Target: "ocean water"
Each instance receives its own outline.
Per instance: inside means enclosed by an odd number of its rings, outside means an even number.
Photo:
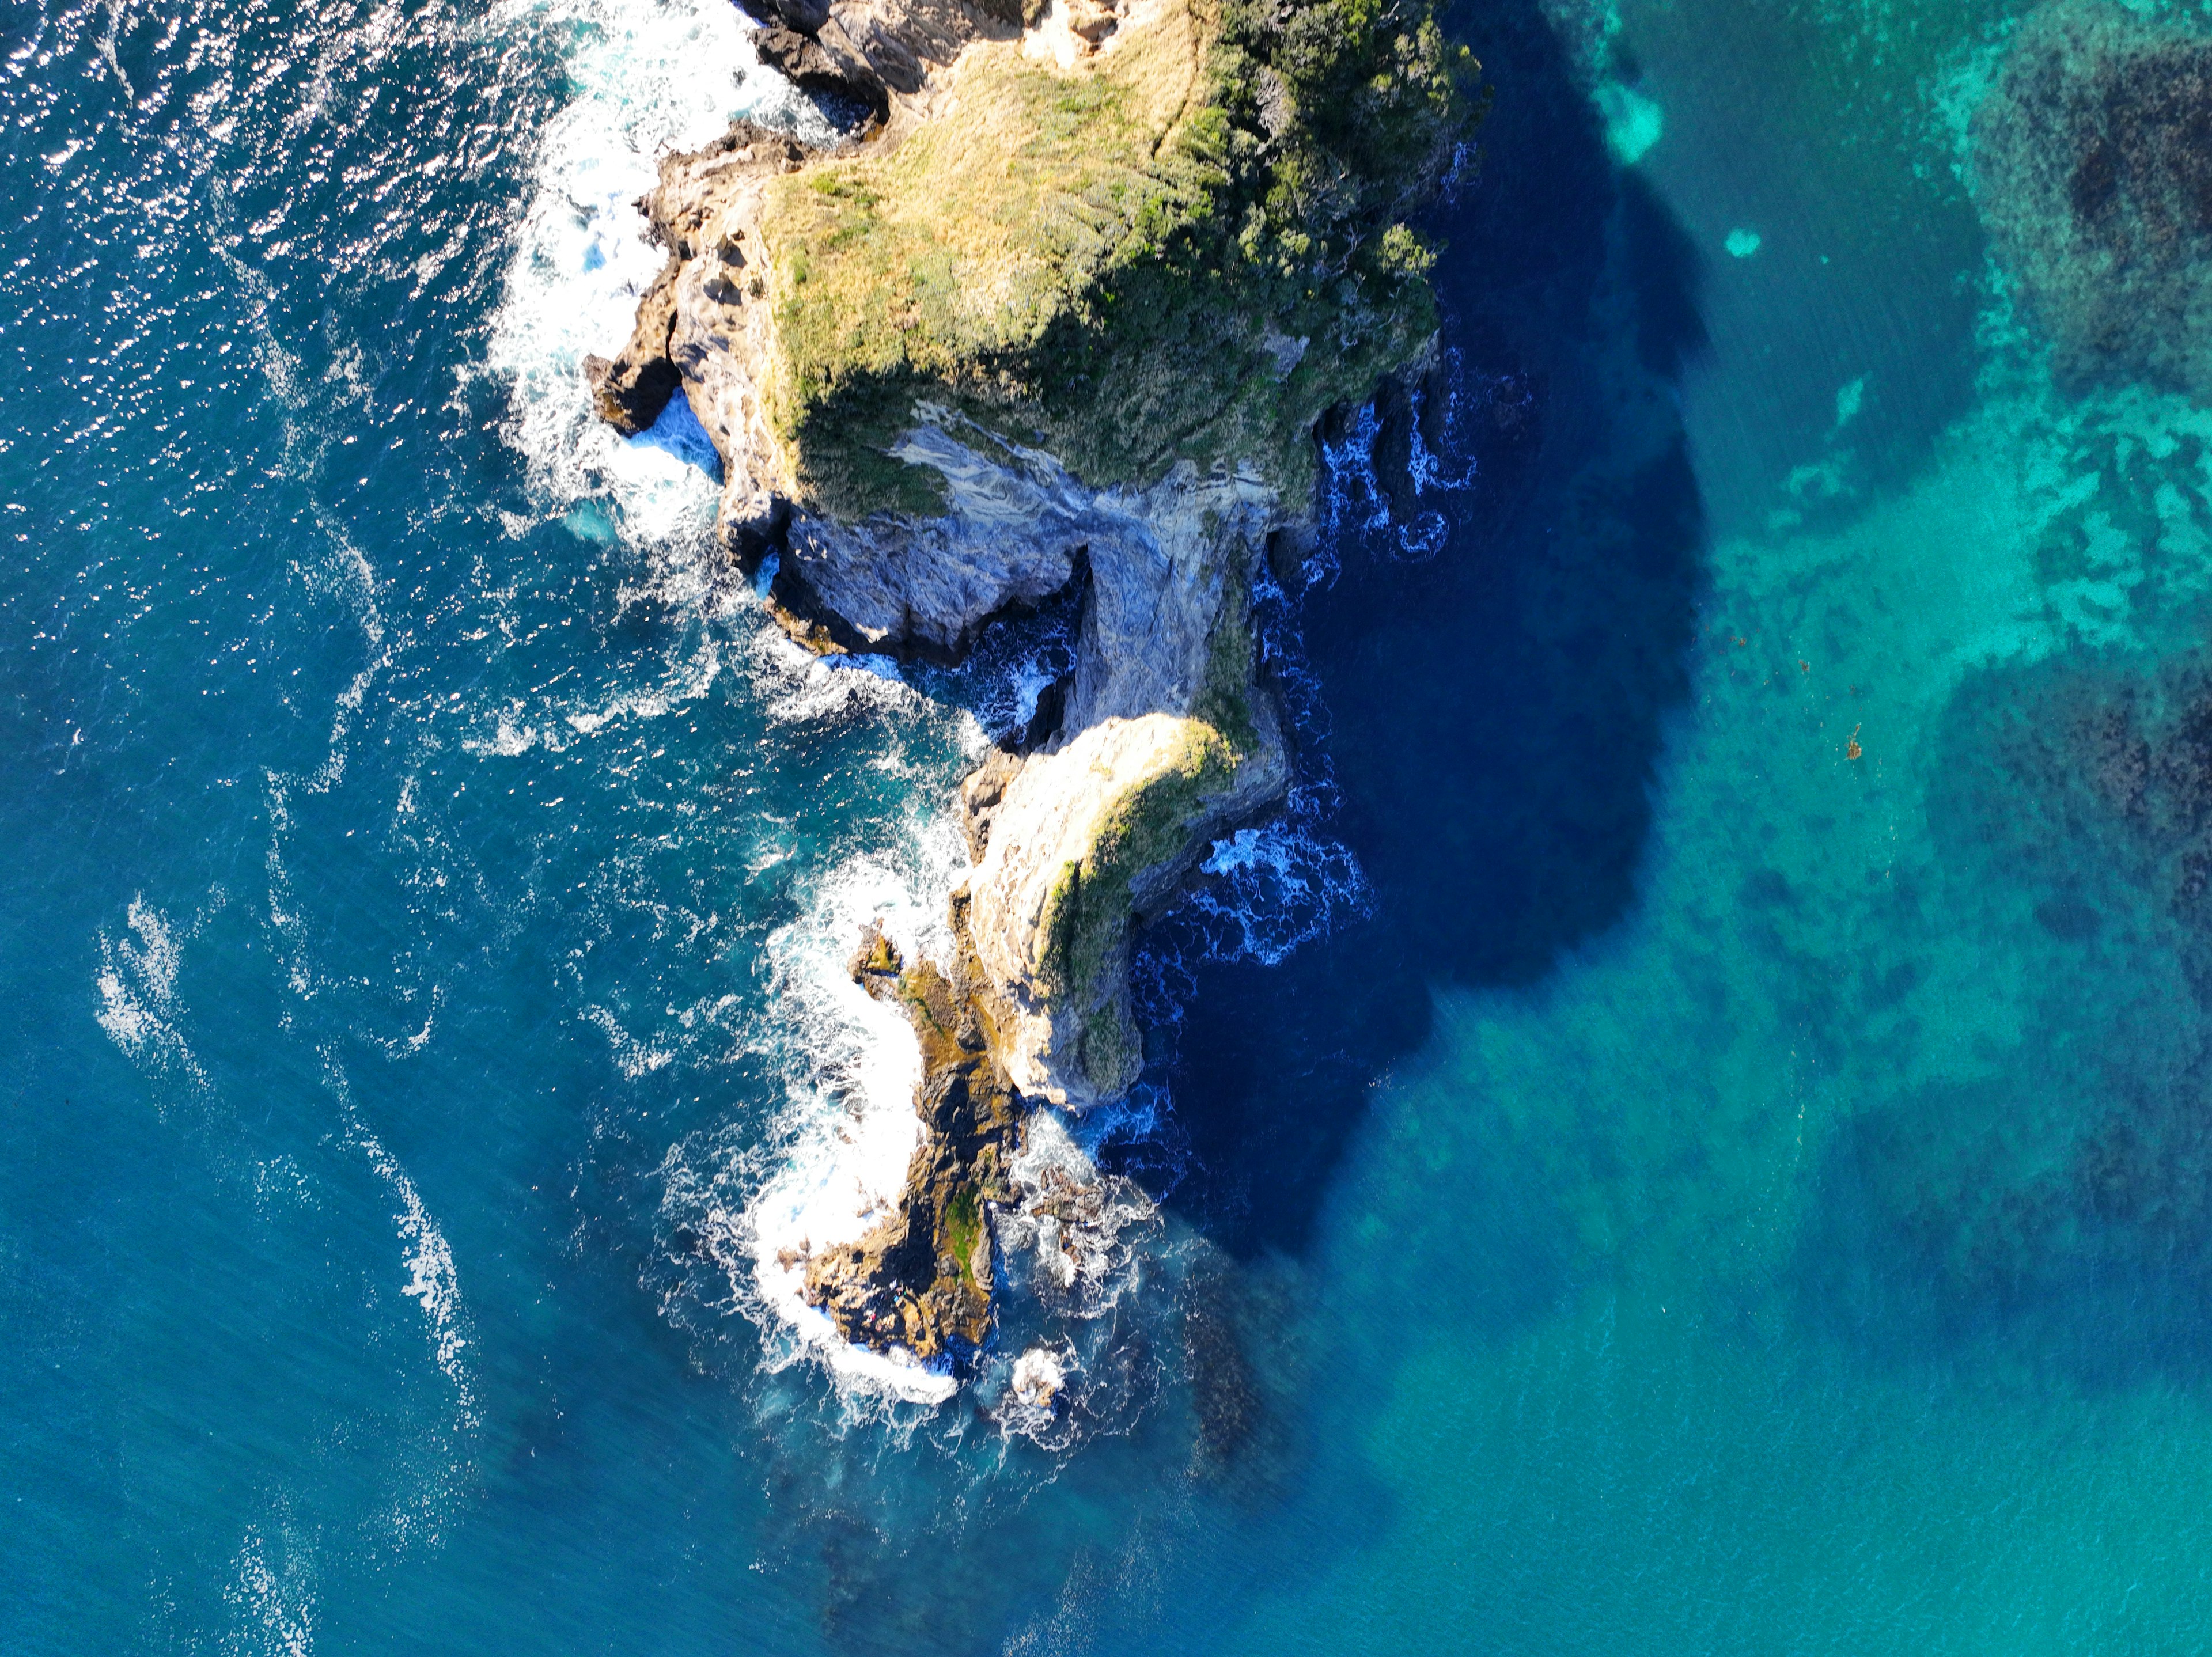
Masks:
[[[1038,616],[954,671],[809,661],[710,551],[714,458],[679,415],[633,443],[591,422],[574,364],[625,332],[653,157],[744,113],[820,121],[762,69],[724,0],[47,6],[25,0],[0,37],[9,222],[0,272],[0,1652],[2185,1653],[2212,1636],[2212,977],[2203,881],[2212,809],[2212,413],[2154,383],[2069,380],[1979,228],[1974,122],[2027,10],[2009,0],[1471,0],[1453,15],[1497,91],[1479,154],[1437,209],[1445,370],[1415,421],[1354,410],[1326,431],[1325,536],[1297,591],[1262,594],[1271,668],[1303,739],[1290,808],[1224,841],[1139,960],[1150,1063],[1127,1108],[1042,1138],[1113,1177],[1117,1229],[1072,1286],[1009,1274],[999,1348],[967,1383],[836,1350],[775,1266],[781,1239],[860,1223],[904,1166],[912,1056],[841,969],[863,920],[926,946],[965,858],[944,808],[978,746],[1024,716],[1068,651],[1068,617]],[[1067,1417],[1026,1416],[1005,1391],[1013,1356],[1042,1345],[1073,1377]]]

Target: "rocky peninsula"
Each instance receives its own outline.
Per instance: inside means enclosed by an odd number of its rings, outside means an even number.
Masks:
[[[644,430],[680,390],[724,460],[720,535],[744,568],[771,567],[770,605],[789,634],[810,648],[957,659],[995,616],[1081,591],[1076,665],[1057,714],[989,756],[960,793],[975,867],[954,900],[955,960],[907,963],[878,934],[862,939],[854,977],[907,1010],[923,1050],[922,1132],[901,1211],[859,1241],[820,1248],[805,1260],[807,1294],[850,1339],[929,1357],[979,1346],[991,1329],[994,1211],[1023,1200],[1007,1174],[1032,1108],[1085,1109],[1126,1091],[1141,1061],[1127,981],[1131,927],[1168,901],[1212,837],[1279,797],[1290,768],[1278,712],[1256,673],[1249,593],[1264,559],[1310,531],[1318,420],[1422,357],[1435,333],[1430,246],[1408,222],[1466,141],[1478,66],[1443,37],[1428,0],[751,0],[763,58],[857,118],[855,136],[819,149],[745,122],[699,152],[668,156],[644,210],[667,256],[621,355],[586,363],[601,416],[626,432]]]

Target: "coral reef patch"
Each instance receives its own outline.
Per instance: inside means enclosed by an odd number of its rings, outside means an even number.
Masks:
[[[2212,39],[2110,3],[2064,0],[2038,13],[2014,38],[1995,88],[1978,111],[1972,127],[1977,200],[1998,253],[2052,340],[2059,378],[2080,384],[2136,382],[2212,398]]]

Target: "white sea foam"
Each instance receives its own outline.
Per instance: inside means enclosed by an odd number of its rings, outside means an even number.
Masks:
[[[945,814],[922,810],[890,851],[848,859],[818,883],[800,917],[771,934],[765,945],[772,1009],[761,1049],[779,1061],[786,1077],[786,1101],[772,1122],[678,1143],[664,1162],[664,1221],[680,1249],[710,1266],[732,1305],[750,1315],[764,1335],[763,1368],[771,1373],[805,1361],[823,1366],[856,1418],[879,1414],[886,1405],[935,1405],[951,1396],[957,1383],[944,1366],[848,1344],[803,1295],[805,1258],[816,1249],[855,1240],[896,1211],[922,1129],[914,1106],[921,1060],[911,1028],[899,1011],[873,1000],[849,979],[845,966],[866,923],[876,921],[908,959],[941,956],[949,946],[948,895],[968,865],[963,841]]]
[[[918,711],[923,700],[907,683],[896,663],[882,656],[817,657],[774,629],[763,628],[755,636],[748,650],[755,682],[763,695],[763,711],[770,719],[781,724],[803,724],[836,718],[867,707]]]
[[[283,1526],[284,1547],[278,1565],[272,1567],[260,1529],[249,1527],[233,1561],[231,1578],[223,1593],[238,1621],[222,1643],[225,1653],[245,1657],[310,1657],[313,1648],[315,1608],[313,1571],[305,1552],[304,1539],[292,1526]]]
[[[624,1029],[611,1011],[602,1006],[590,1005],[583,1009],[583,1017],[599,1029],[607,1037],[617,1065],[627,1079],[635,1080],[665,1067],[676,1057],[669,1048],[641,1042]]]
[[[1371,887],[1351,850],[1340,842],[1312,834],[1291,816],[1260,827],[1244,828],[1212,844],[1201,868],[1216,880],[1191,892],[1190,905],[1212,923],[1205,926],[1208,954],[1217,959],[1249,958],[1275,966],[1302,944],[1325,934],[1346,917],[1367,913],[1374,903]]]
[[[176,986],[182,956],[180,938],[171,921],[137,895],[125,910],[126,931],[120,935],[100,934],[101,964],[94,979],[100,1003],[94,1014],[106,1035],[142,1070],[156,1077],[181,1077],[196,1091],[205,1093],[209,1081],[181,1031],[182,1011]],[[210,908],[221,908],[224,894],[216,888]],[[196,932],[204,915],[185,930],[186,938]]]
[[[131,935],[118,939],[101,934],[102,968],[94,980],[103,1004],[96,1016],[103,1029],[125,1053],[135,1060],[161,1060],[186,1052],[169,1017],[174,1007],[174,985],[179,961],[179,947],[164,916],[146,904],[142,895],[134,897],[125,914]]]
[[[805,915],[773,934],[767,944],[781,1005],[813,1073],[796,1082],[777,1137],[782,1148],[775,1169],[738,1219],[737,1233],[757,1302],[794,1339],[787,1353],[818,1356],[843,1381],[899,1399],[933,1404],[951,1395],[954,1380],[902,1354],[882,1354],[844,1344],[823,1314],[802,1299],[805,1257],[816,1248],[855,1240],[896,1209],[921,1130],[913,1102],[921,1075],[918,1043],[902,1011],[871,998],[847,974],[847,962],[865,924],[874,920],[908,960],[943,955],[951,944],[946,917],[951,888],[968,866],[964,849],[948,819],[919,820],[900,858],[856,857],[824,879]]]
[[[470,1429],[477,1426],[472,1382],[461,1358],[468,1344],[456,1265],[449,1243],[428,1212],[404,1169],[376,1138],[355,1123],[355,1142],[398,1203],[393,1218],[408,1278],[401,1292],[419,1303],[436,1365],[453,1386],[460,1425]]]
[[[1074,1344],[1064,1337],[1028,1346],[1015,1357],[1006,1372],[1005,1387],[994,1414],[1003,1433],[1025,1437],[1048,1449],[1062,1448],[1073,1442],[1072,1393],[1081,1376],[1081,1365]]]
[[[453,1250],[406,1170],[365,1122],[352,1096],[349,1081],[337,1057],[326,1050],[323,1054],[324,1077],[338,1100],[347,1144],[360,1153],[384,1186],[395,1205],[392,1217],[406,1278],[400,1292],[417,1303],[423,1319],[434,1363],[453,1388],[457,1427],[471,1431],[478,1426],[474,1385],[462,1356],[471,1342]]]
[[[509,0],[504,21],[560,30],[574,100],[544,129],[529,205],[490,339],[489,364],[513,382],[510,436],[529,459],[535,481],[580,535],[598,539],[618,532],[645,546],[698,537],[711,522],[717,495],[710,447],[680,396],[653,431],[628,440],[595,418],[580,367],[586,354],[616,355],[629,336],[637,299],[660,268],[663,253],[647,242],[638,199],[654,187],[659,155],[704,144],[739,115],[829,136],[822,119],[783,77],[761,65],[751,42],[753,27],[728,0],[559,0],[549,6]],[[611,495],[619,517],[576,515],[578,503]]]
[[[1139,1243],[1158,1230],[1160,1211],[1139,1187],[1127,1178],[1103,1174],[1059,1111],[1040,1107],[1028,1119],[1021,1150],[1007,1168],[1015,1203],[994,1211],[995,1235],[1011,1265],[1018,1257],[1027,1258],[1029,1286],[1042,1305],[1053,1313],[1088,1322],[1111,1312],[1139,1273]]]
[[[1450,520],[1434,507],[1419,505],[1426,497],[1464,491],[1474,483],[1478,468],[1465,428],[1465,377],[1460,352],[1443,352],[1438,372],[1411,389],[1405,476],[1417,507],[1407,521],[1396,522],[1376,463],[1376,446],[1383,428],[1373,403],[1354,409],[1337,438],[1322,443],[1323,474],[1320,495],[1323,549],[1348,535],[1389,555],[1413,561],[1422,561],[1439,552],[1449,534]],[[1339,571],[1334,553],[1317,549],[1309,559],[1305,580],[1327,585]],[[1430,448],[1424,428],[1436,430],[1439,447]],[[1434,396],[1441,396],[1441,407],[1429,406]]]

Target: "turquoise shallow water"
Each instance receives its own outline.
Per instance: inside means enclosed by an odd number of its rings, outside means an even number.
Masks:
[[[1100,1150],[1164,1204],[1133,1231],[1120,1302],[1082,1325],[1089,1430],[1042,1446],[957,1402],[887,1407],[795,1350],[744,1255],[744,1225],[862,1095],[872,1049],[834,998],[845,929],[879,907],[918,927],[957,863],[940,809],[968,750],[1064,646],[1049,616],[959,676],[809,668],[702,552],[710,484],[681,430],[633,449],[581,427],[569,367],[623,304],[622,204],[653,145],[778,99],[715,7],[19,9],[5,35],[7,397],[0,422],[0,1651],[2191,1652],[2212,1626],[2212,1257],[2203,847],[2212,787],[2212,415],[2144,384],[2063,385],[1978,228],[1970,121],[2018,17],[2007,5],[1497,4],[1459,15],[1498,93],[1479,173],[1440,215],[1452,407],[1423,494],[1340,432],[1328,574],[1281,616],[1287,687],[1314,739],[1285,863],[1310,892],[1236,883],[1164,926],[1146,959],[1153,1060],[1142,1103]]]

